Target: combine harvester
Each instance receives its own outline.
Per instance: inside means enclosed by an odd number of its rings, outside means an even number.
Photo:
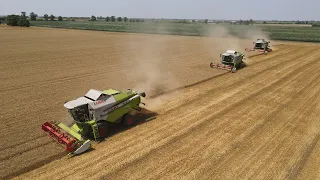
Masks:
[[[225,53],[221,54],[220,55],[221,59],[221,63],[220,64],[216,64],[211,62],[210,65],[211,68],[216,68],[230,71],[233,73],[234,73],[238,70],[236,69],[240,69],[242,64],[243,64],[244,54],[240,52],[238,52],[234,50],[227,50]]]
[[[86,95],[65,103],[64,107],[68,109],[69,114],[74,121],[74,124],[70,127],[60,122],[45,122],[42,126],[42,130],[51,137],[58,143],[64,147],[69,153],[68,155],[71,156],[83,153],[92,148],[90,139],[97,141],[103,140],[106,136],[109,123],[121,123],[127,126],[133,125],[135,121],[133,117],[130,113],[132,110],[141,111],[142,108],[138,105],[145,104],[141,102],[141,98],[146,96],[144,92],[138,93],[130,89],[123,91],[119,91],[114,89],[110,89],[102,91],[90,89]]]
[[[270,41],[266,41],[265,39],[257,39],[257,41],[252,43],[254,44],[254,45],[253,49],[246,48],[245,51],[249,52],[258,50],[259,52],[263,52],[265,54],[269,53],[267,52],[272,52],[272,50],[269,45]]]

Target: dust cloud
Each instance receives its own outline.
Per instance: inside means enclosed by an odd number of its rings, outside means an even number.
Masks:
[[[126,73],[130,74],[134,74],[134,79],[131,80],[134,81],[134,90],[146,92],[147,97],[143,100],[146,104],[145,108],[151,110],[155,110],[162,107],[161,106],[169,100],[178,95],[177,93],[164,94],[165,91],[166,92],[181,86],[181,84],[174,74],[174,69],[177,68],[172,61],[168,62],[166,58],[170,52],[170,48],[169,43],[167,38],[161,38],[167,35],[146,34],[142,35],[140,33],[138,37],[133,35],[134,38],[139,38],[137,43],[131,44],[131,48],[130,46],[125,49],[134,49],[134,52],[131,52],[130,57],[131,61],[133,61],[135,68]],[[156,32],[161,34],[168,33],[167,28],[160,23],[155,25]],[[140,30],[145,32],[142,26]],[[133,46],[137,46],[140,48],[134,48]],[[159,96],[155,95],[163,94],[164,95]],[[154,96],[152,99],[150,96]]]
[[[244,60],[246,64],[250,64],[250,60],[248,56],[255,54],[257,52],[246,52],[245,49],[253,47],[253,43],[256,39],[261,38],[268,40],[268,34],[264,32],[260,29],[255,27],[249,29],[245,28],[243,31],[240,27],[237,32],[236,31],[237,36],[232,33],[226,26],[220,25],[211,25],[211,27],[207,28],[206,35],[209,36],[204,39],[204,47],[210,55],[214,63],[220,63],[220,58],[219,54],[223,53],[227,50],[235,50],[241,52],[245,54],[245,60]]]
[[[257,27],[253,28],[252,28],[247,31],[246,32],[244,36],[246,39],[250,39],[254,41],[258,39],[258,38],[263,39],[267,40],[265,41],[270,41],[269,35],[270,34]],[[270,44],[269,44],[271,49],[276,50],[276,46],[272,46],[275,45],[274,43],[270,42]]]
[[[128,42],[133,42],[123,48],[130,58],[131,63],[134,63],[134,68],[125,72],[128,74],[134,74],[134,78],[127,77],[133,82],[133,89],[146,92],[147,96],[148,97],[160,94],[182,86],[179,80],[174,75],[175,68],[179,68],[179,66],[174,64],[174,61],[167,62],[170,56],[171,49],[170,44],[170,39],[165,37],[167,35],[149,34],[145,34],[137,36],[133,35],[128,38],[136,38],[133,40],[128,39]],[[209,37],[200,37],[204,43],[203,45],[204,51],[208,52],[212,62],[220,63],[220,59],[219,55],[230,49],[242,52],[246,55],[244,62],[247,64],[251,63],[248,57],[249,53],[245,52],[245,48],[252,48],[252,42],[258,38],[263,38],[268,39],[268,35],[258,28],[254,28],[241,32],[236,32],[236,34],[240,34],[240,38],[232,34],[227,27],[220,25],[208,25],[206,33]],[[153,110],[160,108],[164,103],[179,95],[175,93],[171,93],[151,98],[146,98],[145,101],[147,105],[146,108],[149,108]],[[156,29],[150,30],[161,34],[170,34],[171,25],[160,23],[153,23],[152,25],[148,25],[146,21],[140,28],[141,32],[147,32],[151,29],[144,29],[151,27]]]

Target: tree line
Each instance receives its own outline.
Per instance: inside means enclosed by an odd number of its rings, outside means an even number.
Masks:
[[[97,17],[93,15],[92,15],[90,19],[88,20],[91,21],[97,21],[97,19],[105,19],[106,22],[116,22],[116,21],[120,22],[124,21],[122,22],[144,22],[144,19],[132,18],[129,19],[128,17],[118,17],[112,16],[108,17],[110,16],[105,17],[105,18],[101,16]]]
[[[54,21],[56,17],[52,14],[49,16],[48,14],[44,14],[43,19],[46,21],[51,20],[49,21]],[[38,15],[33,12],[31,12],[29,16],[30,16],[30,20],[34,21],[37,20]],[[58,16],[58,21],[63,21],[63,17],[62,16]]]
[[[4,18],[7,24],[7,25],[11,26],[15,26],[28,27],[30,26],[30,20],[29,22],[28,18],[32,21],[33,21],[37,20],[38,16],[38,15],[33,12],[30,13],[29,16],[30,17],[26,16],[26,12],[21,12],[21,15],[14,15],[16,14],[9,15]],[[43,16],[44,20],[48,21],[49,20],[54,21],[56,17],[53,15],[52,14],[49,16],[46,14]],[[58,21],[62,21],[63,19],[60,15],[58,18]]]

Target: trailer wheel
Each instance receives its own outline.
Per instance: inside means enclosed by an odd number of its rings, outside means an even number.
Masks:
[[[122,124],[126,126],[131,126],[135,124],[136,122],[132,115],[130,114],[125,114],[123,117]]]
[[[107,137],[108,127],[108,122],[104,121],[99,121],[97,124],[99,135],[100,138],[104,138]]]

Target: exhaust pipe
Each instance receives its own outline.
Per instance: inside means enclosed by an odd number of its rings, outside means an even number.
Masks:
[[[146,96],[145,92],[141,92],[143,93],[139,93],[140,96],[145,97],[146,97]]]

